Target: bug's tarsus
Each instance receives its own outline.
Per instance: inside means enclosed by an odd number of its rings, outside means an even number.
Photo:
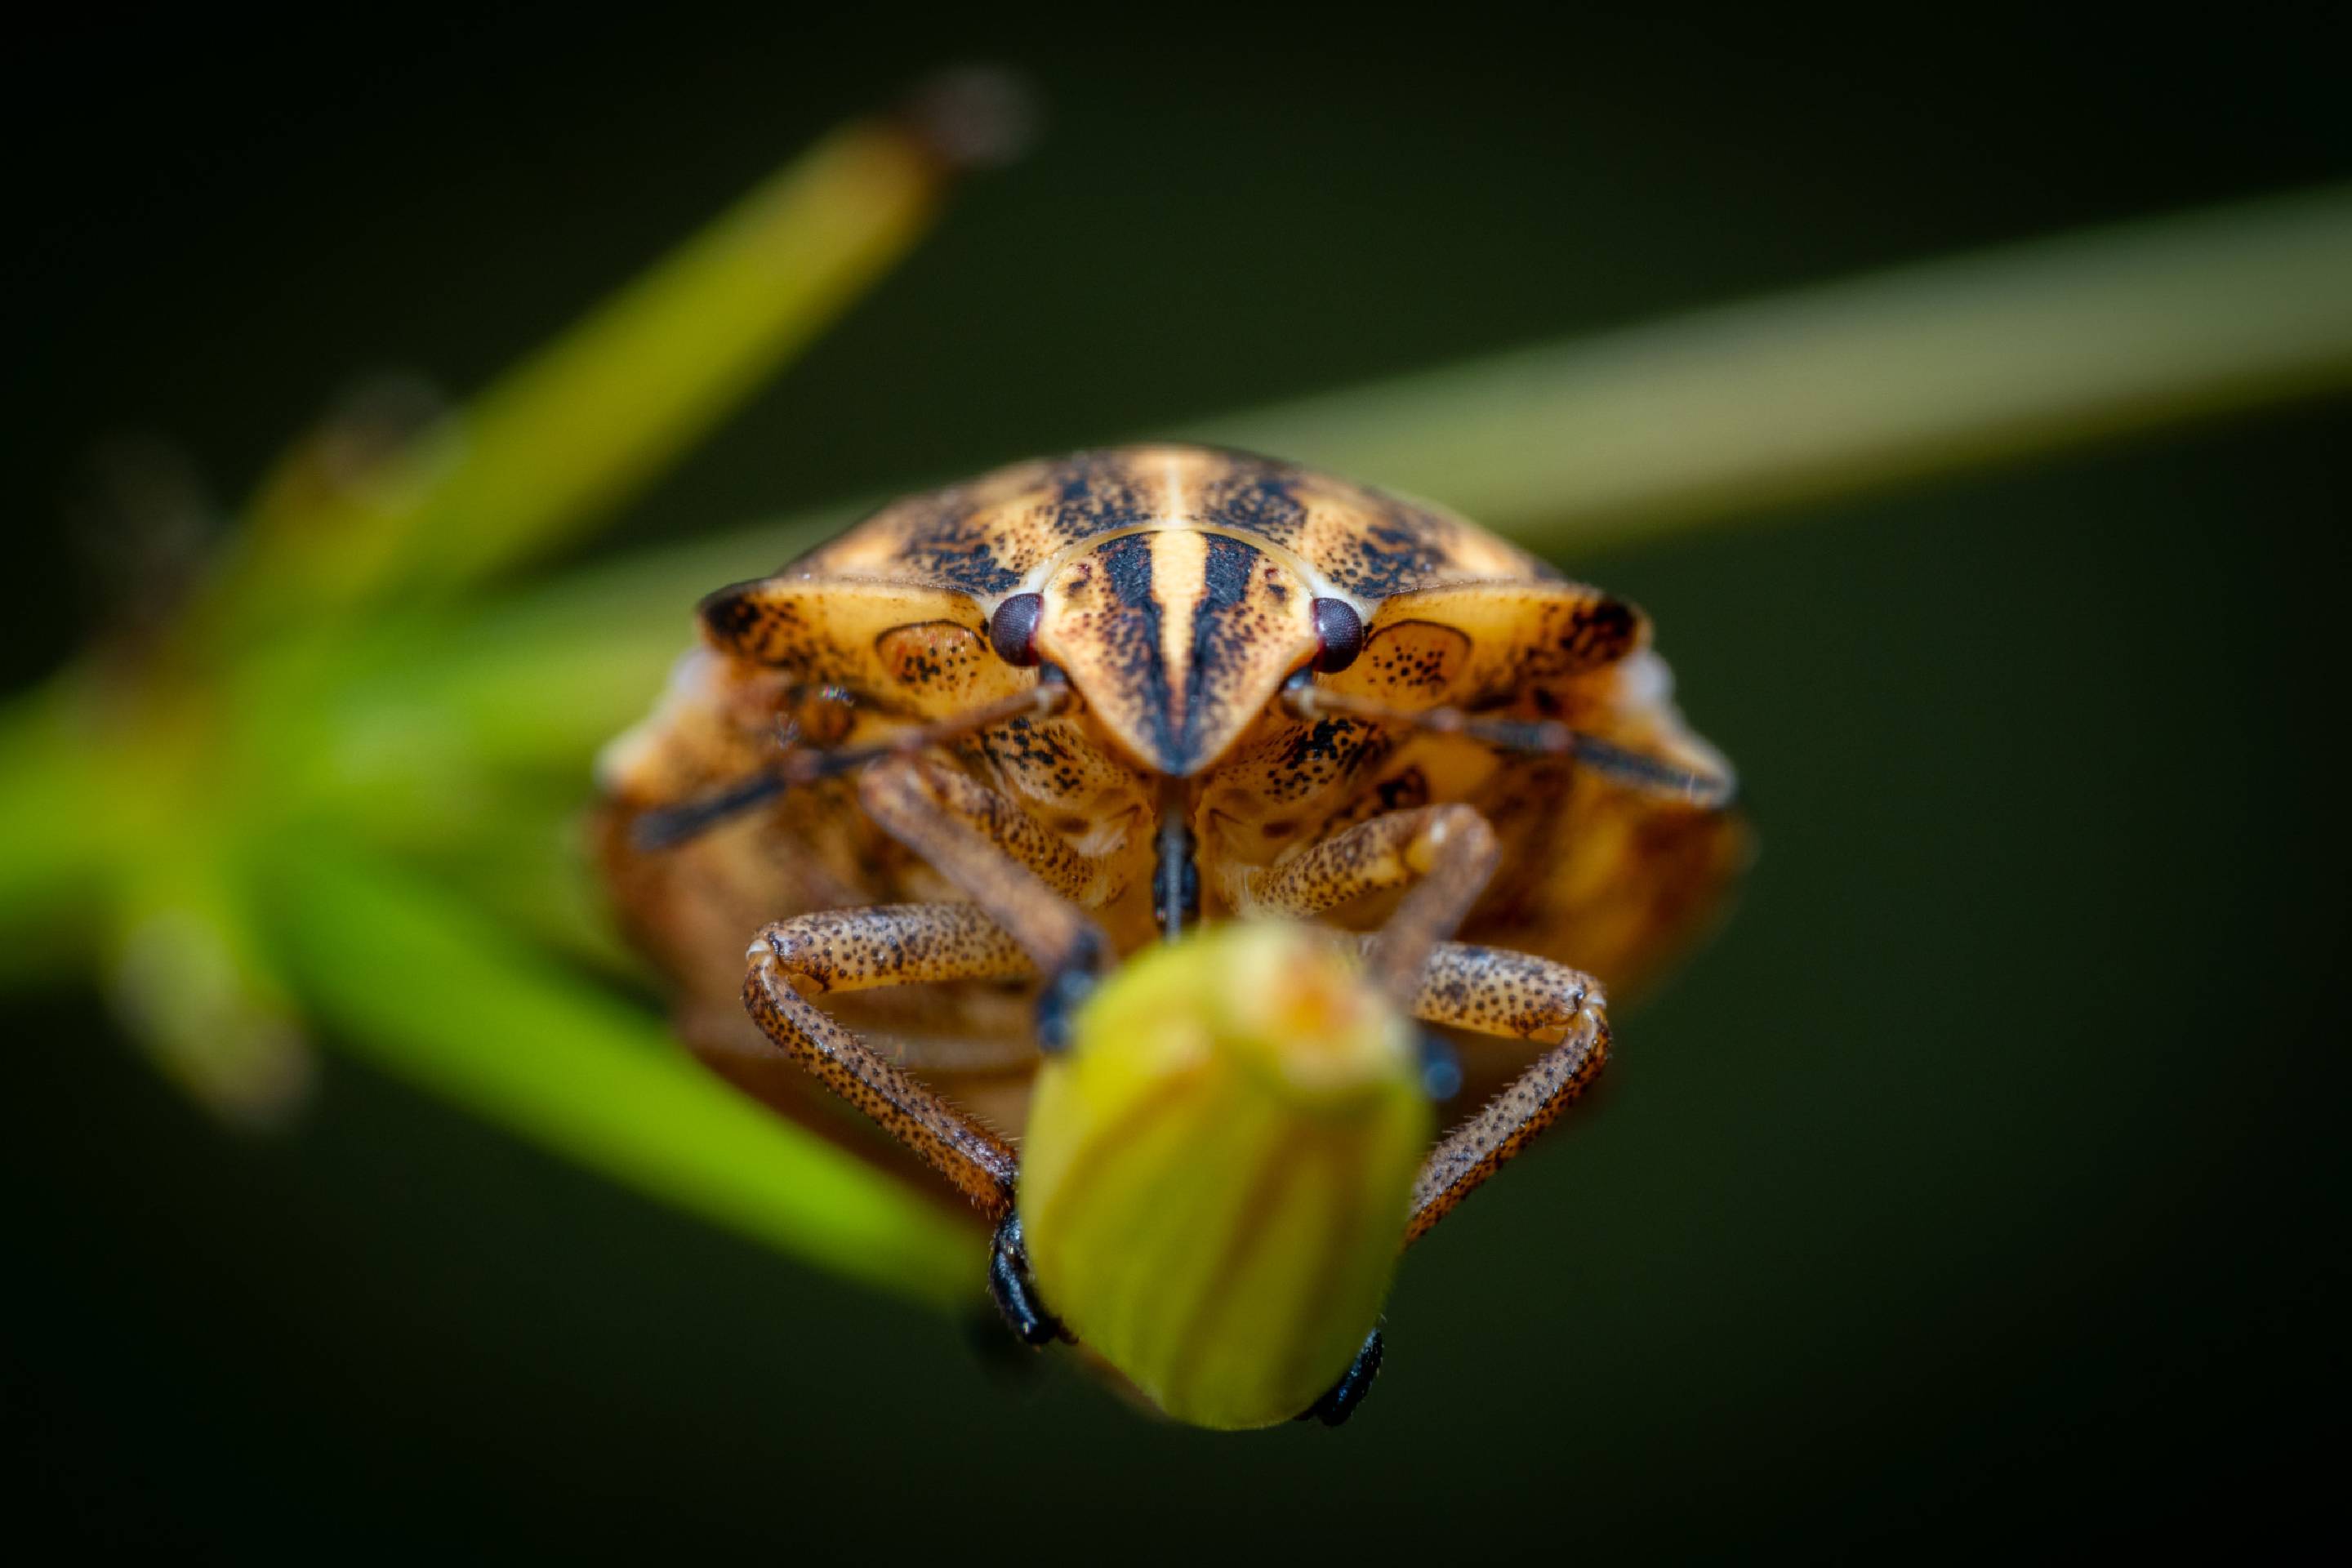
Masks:
[[[1015,1214],[1006,1218],[998,1227],[992,1244],[988,1280],[990,1295],[1008,1327],[1021,1342],[1037,1350],[1055,1341],[1071,1339],[1066,1327],[1042,1305],[1030,1275],[1019,1215]]]
[[[1071,1042],[1076,1013],[1098,984],[1110,956],[1097,932],[1087,929],[1070,951],[1047,974],[1035,1004],[1035,1030],[1040,1050],[1049,1057],[1066,1051]]]
[[[1335,1427],[1345,1424],[1370,1390],[1381,1368],[1384,1352],[1382,1333],[1376,1328],[1369,1336],[1349,1366],[1336,1384],[1311,1406],[1294,1419],[1300,1421],[1319,1420],[1324,1426]]]

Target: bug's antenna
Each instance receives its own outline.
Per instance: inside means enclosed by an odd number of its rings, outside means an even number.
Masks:
[[[1447,706],[1415,711],[1394,710],[1363,699],[1318,688],[1310,678],[1294,678],[1282,693],[1282,701],[1294,715],[1307,720],[1336,713],[1432,734],[1455,734],[1523,754],[1573,757],[1578,763],[1612,781],[1648,794],[1709,809],[1729,805],[1737,790],[1730,774],[1689,769],[1617,744],[1555,721],[1481,718]]]
[[[646,811],[633,824],[630,836],[636,849],[650,852],[672,847],[730,818],[779,796],[791,788],[848,773],[889,757],[916,754],[943,742],[1011,720],[1051,714],[1067,700],[1071,690],[1061,670],[1045,665],[1036,684],[1029,689],[868,745],[826,749],[791,748],[770,765],[702,797]]]
[[[630,826],[632,846],[644,853],[670,848],[701,834],[705,830],[782,794],[793,782],[779,770],[772,768],[751,774],[741,781],[699,798],[641,814]]]

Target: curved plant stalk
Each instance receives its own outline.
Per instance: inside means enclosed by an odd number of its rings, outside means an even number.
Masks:
[[[1593,338],[1541,346],[1207,421],[1186,432],[1196,438],[1255,447],[1443,500],[1539,550],[1587,549],[1670,528],[1845,495],[1892,481],[1977,466],[2190,416],[2303,396],[2352,383],[2352,186],[2337,186],[1935,261]]]
[[[560,547],[600,522],[692,446],[895,264],[927,230],[953,173],[994,146],[973,147],[968,123],[942,134],[940,93],[970,92],[968,82],[912,101],[903,115],[847,125],[775,174],[660,262],[459,409],[403,429],[401,410],[358,410],[297,444],[260,486],[238,548],[192,624],[214,639],[308,623],[357,601],[446,594]]]

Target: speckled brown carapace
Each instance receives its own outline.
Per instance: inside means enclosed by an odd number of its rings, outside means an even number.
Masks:
[[[769,1045],[772,1037],[830,1082],[809,1018],[835,1019],[885,1058],[1016,1136],[1036,1055],[1028,995],[1005,940],[924,915],[843,926],[839,952],[754,963],[756,1031],[741,1009],[745,944],[772,922],[866,905],[980,905],[1043,971],[1087,930],[1126,952],[1176,919],[1280,913],[1369,932],[1428,879],[1459,885],[1421,988],[1425,1018],[1460,1029],[1473,1090],[1521,1075],[1528,1038],[1589,1048],[1515,1089],[1556,1108],[1598,1063],[1607,1034],[1588,974],[1621,990],[1641,984],[1706,921],[1746,854],[1723,760],[1683,724],[1642,613],[1445,511],[1270,459],[1199,447],[1147,445],[1023,464],[890,505],[770,577],[720,590],[701,606],[702,635],[655,714],[606,753],[605,868],[632,934],[677,983],[686,1036],[731,1075],[796,1114],[858,1138]],[[814,747],[866,762],[863,773],[808,768],[682,843],[647,848],[632,824],[725,793]],[[943,970],[907,943],[950,938],[982,958]],[[1474,867],[1456,824],[1481,823]]]
[[[794,564],[790,574],[873,577],[970,595],[984,602],[1041,584],[1075,547],[1133,532],[1189,529],[1206,530],[1308,563],[1334,589],[1367,602],[1447,581],[1555,576],[1533,558],[1457,517],[1297,467],[1249,455],[1192,447],[1157,446],[1113,449],[1015,465],[960,485],[893,503]]]

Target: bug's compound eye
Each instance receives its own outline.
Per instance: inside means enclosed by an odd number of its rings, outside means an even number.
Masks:
[[[1364,641],[1363,623],[1354,607],[1343,600],[1320,596],[1313,601],[1311,610],[1318,647],[1313,668],[1320,673],[1336,673],[1350,666],[1361,652]]]
[[[1025,668],[1038,664],[1039,657],[1034,637],[1043,613],[1043,595],[1036,593],[1023,593],[1003,599],[992,617],[990,627],[991,643],[997,655],[1010,665]]]

